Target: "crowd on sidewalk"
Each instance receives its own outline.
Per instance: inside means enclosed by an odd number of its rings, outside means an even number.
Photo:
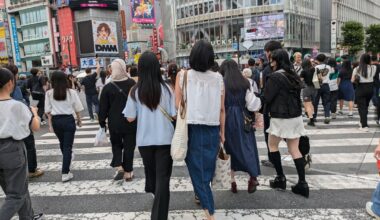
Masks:
[[[243,69],[232,59],[225,60],[220,66],[216,64],[213,47],[209,42],[202,40],[196,42],[192,48],[189,59],[190,69],[180,68],[173,63],[163,70],[159,61],[154,53],[147,51],[142,54],[137,66],[129,66],[121,59],[116,59],[103,70],[97,60],[97,70],[86,69],[86,76],[79,82],[73,75],[60,71],[54,71],[48,79],[38,68],[31,69],[32,78],[26,79],[26,75],[18,75],[18,67],[10,65],[0,69],[0,121],[5,122],[0,125],[0,184],[7,198],[0,209],[0,220],[9,220],[17,213],[21,219],[40,219],[43,214],[34,214],[28,190],[28,178],[38,178],[45,172],[38,168],[35,142],[33,132],[48,123],[49,131],[56,135],[62,155],[61,182],[67,182],[74,179],[74,173],[70,171],[76,128],[82,126],[81,113],[84,109],[79,97],[79,91],[84,91],[90,121],[99,123],[101,133],[109,132],[113,158],[109,165],[115,169],[113,181],[134,181],[133,163],[136,146],[143,160],[145,176],[145,191],[152,194],[154,200],[150,219],[167,220],[170,200],[170,183],[174,160],[185,161],[193,185],[195,202],[199,203],[208,220],[213,220],[215,211],[212,183],[217,172],[221,172],[216,166],[222,152],[230,156],[230,167],[223,173],[229,177],[229,187],[233,194],[238,192],[235,176],[236,171],[248,173],[247,191],[252,194],[258,189],[261,172],[256,136],[256,121],[263,120],[268,159],[260,161],[262,165],[275,168],[275,177],[269,181],[270,188],[287,190],[287,179],[283,169],[279,145],[281,141],[285,141],[298,175],[298,182],[290,187],[293,193],[308,198],[310,194],[304,167],[310,166],[308,139],[303,121],[305,115],[308,119],[308,126],[316,126],[318,106],[322,100],[324,118],[323,123],[328,124],[340,114],[352,118],[356,104],[360,118],[359,129],[368,132],[368,111],[371,100],[377,107],[377,124],[380,118],[380,67],[376,57],[365,54],[361,55],[359,62],[353,64],[350,56],[331,58],[319,53],[316,57],[295,53],[291,58],[278,41],[269,41],[264,48],[265,54],[257,60],[251,59]],[[380,216],[380,184],[366,210],[373,216]],[[176,150],[184,150],[184,156],[178,159],[174,154]],[[380,143],[375,152],[375,157],[380,160]],[[342,112],[345,101],[348,105],[348,113]],[[33,108],[30,98],[39,104]]]

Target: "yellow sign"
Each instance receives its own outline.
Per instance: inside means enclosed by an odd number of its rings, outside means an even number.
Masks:
[[[139,52],[138,54],[134,55],[134,63],[137,64],[138,64],[139,59],[141,55]]]
[[[6,37],[5,28],[6,27],[0,27],[0,39],[4,39]]]
[[[0,57],[0,64],[8,64],[8,57]]]

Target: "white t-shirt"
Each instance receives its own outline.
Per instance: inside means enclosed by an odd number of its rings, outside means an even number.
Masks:
[[[367,78],[363,77],[360,73],[360,83],[372,83],[374,81],[374,77],[377,70],[377,69],[376,65],[367,65]],[[355,76],[359,74],[359,67],[356,67],[353,71],[353,76]]]
[[[60,101],[55,100],[53,96],[53,89],[46,92],[45,105],[45,113],[50,113],[53,115],[71,115],[77,112],[83,111],[84,109],[83,105],[82,104],[76,91],[71,89],[70,88],[67,92],[66,100]]]
[[[33,117],[32,113],[26,105],[19,101],[14,100],[6,100],[0,101],[0,113],[1,111],[0,118],[0,139],[11,138],[15,140],[21,140],[29,136],[31,132],[30,129],[30,124]]]
[[[204,72],[200,72],[193,70],[189,70],[187,76],[187,120],[188,124],[192,124],[214,126],[220,126],[220,120],[221,98],[224,90],[224,86],[223,77],[219,73],[210,71]],[[184,72],[180,72],[180,87],[182,88],[184,76]]]
[[[330,74],[334,72],[334,69],[328,65],[326,64],[320,64],[318,65],[314,68],[321,70],[327,68],[329,70],[327,75],[323,76],[322,77],[322,83],[325,84],[327,83],[328,85],[329,83]]]

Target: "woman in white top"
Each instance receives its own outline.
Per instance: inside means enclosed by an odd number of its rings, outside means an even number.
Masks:
[[[37,113],[37,109],[33,107],[31,112],[26,105],[19,101],[13,100],[10,95],[14,91],[15,81],[13,74],[8,70],[4,68],[0,68],[0,142],[0,185],[5,194],[5,198],[0,208],[0,219],[11,219],[17,213],[20,219],[40,219],[41,214],[35,216],[32,207],[28,189],[27,168],[27,160],[25,146],[23,140],[30,135],[31,131],[37,131],[40,127],[40,119]]]
[[[367,114],[368,116],[368,107],[372,97],[373,93],[373,87],[374,77],[377,70],[375,65],[371,65],[371,57],[367,54],[363,54],[360,59],[359,66],[355,68],[353,72],[351,81],[357,83],[357,87],[355,91],[355,95],[358,107],[360,118],[360,129],[364,131],[368,131]]]
[[[77,125],[81,128],[81,123],[80,112],[84,109],[82,104],[76,91],[68,88],[68,84],[66,79],[66,75],[61,71],[54,71],[51,78],[52,84],[52,89],[46,92],[45,105],[45,112],[48,116],[49,120],[49,127],[50,131],[55,133],[60,143],[60,148],[63,155],[62,172],[62,182],[66,182],[72,179],[73,175],[70,171],[70,166],[72,158],[72,150],[76,128],[75,120],[72,114],[76,114],[77,118]]]
[[[190,62],[191,70],[181,73],[177,78],[176,89],[176,105],[178,106],[183,97],[186,101],[187,105],[188,141],[188,150],[186,159],[185,159],[193,185],[196,196],[199,200],[208,220],[212,220],[215,210],[213,196],[210,186],[210,184],[214,175],[217,155],[219,150],[220,142],[224,143],[225,136],[224,135],[225,113],[224,100],[224,85],[222,76],[218,73],[210,70],[214,65],[214,52],[210,43],[201,39],[194,46],[190,54]],[[187,83],[185,95],[182,91],[183,82]]]
[[[96,82],[96,89],[99,95],[99,99],[103,88],[106,84],[107,72],[104,70],[102,70],[101,72],[100,70],[99,77]]]

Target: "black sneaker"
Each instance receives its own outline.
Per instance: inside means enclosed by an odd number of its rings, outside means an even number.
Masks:
[[[309,126],[313,126],[314,128],[315,124],[313,119],[310,119],[308,123],[306,124]]]
[[[299,182],[295,185],[291,186],[291,189],[293,193],[304,196],[304,197],[309,198],[309,190],[308,183],[304,181],[300,182]]]
[[[326,117],[324,121],[325,124],[329,124],[330,122],[330,118],[328,117]]]
[[[33,216],[33,220],[38,220],[42,219],[43,213],[38,213],[40,214],[37,214]]]
[[[274,189],[281,189],[285,190],[286,188],[286,177],[284,176],[276,176],[274,180],[270,180],[269,183],[270,181],[270,187]]]
[[[272,163],[268,160],[261,160],[261,164],[264,166],[268,167],[272,167],[273,168],[274,167],[273,163]]]

